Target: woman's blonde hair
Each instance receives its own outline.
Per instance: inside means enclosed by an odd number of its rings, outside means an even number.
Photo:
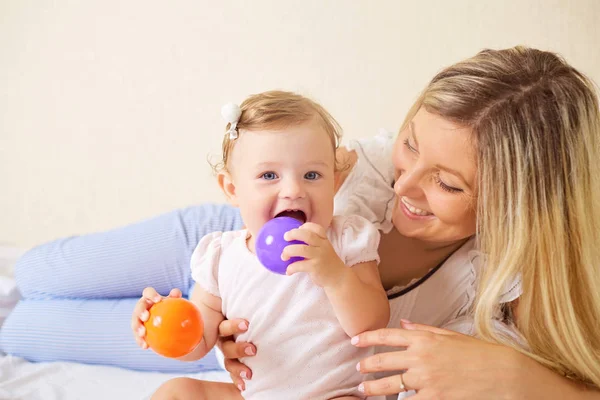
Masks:
[[[334,151],[339,147],[342,131],[340,125],[321,105],[306,97],[292,92],[282,91],[268,91],[249,96],[240,106],[242,112],[237,125],[238,132],[243,136],[243,131],[270,130],[284,129],[290,126],[316,121],[324,130],[330,138]],[[214,168],[216,172],[227,169],[231,152],[236,143],[236,139],[230,139],[229,135],[225,133],[222,144],[222,160]],[[225,132],[229,130],[231,124],[227,124]]]
[[[444,69],[431,81],[409,113],[404,126],[412,119],[420,107],[470,128],[477,151],[478,172],[477,241],[486,261],[473,312],[477,334],[485,340],[508,344],[561,374],[600,387],[600,112],[596,89],[591,81],[556,54],[524,47],[499,50],[485,50],[471,58]],[[527,346],[494,330],[493,320],[503,313],[498,299],[506,286],[519,274],[522,278],[523,291],[516,315],[509,315],[508,323],[515,323]]]

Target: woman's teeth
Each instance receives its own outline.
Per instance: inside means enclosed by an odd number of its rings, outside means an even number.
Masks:
[[[400,197],[402,202],[410,212],[416,215],[424,216],[433,215],[433,214],[429,212],[415,207],[408,203],[404,197]]]

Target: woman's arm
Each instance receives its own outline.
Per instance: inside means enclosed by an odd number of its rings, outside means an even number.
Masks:
[[[363,389],[366,395],[381,395],[398,393],[402,382],[408,390],[417,390],[417,395],[412,399],[421,400],[438,398],[453,399],[522,399],[526,400],[551,399],[593,400],[600,399],[600,392],[560,376],[519,352],[506,346],[488,343],[475,338],[439,328],[403,322],[403,329],[385,329],[363,333],[353,338],[352,343],[359,347],[380,345],[398,347],[398,351],[377,354],[360,362],[359,368],[362,373],[405,370],[401,378],[399,374],[377,380],[364,382]]]

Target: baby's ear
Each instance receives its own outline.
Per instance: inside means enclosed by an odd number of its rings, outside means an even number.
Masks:
[[[227,171],[220,171],[217,177],[219,185],[223,191],[226,196],[228,200],[232,205],[237,207],[238,205],[235,185],[231,174]]]

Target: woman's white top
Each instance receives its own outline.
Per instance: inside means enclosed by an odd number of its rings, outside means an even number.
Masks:
[[[421,278],[415,279],[407,285],[393,288],[388,291],[391,308],[391,316],[389,327],[399,327],[401,318],[407,319],[413,322],[443,327],[466,315],[475,298],[477,277],[483,265],[483,255],[474,248],[475,240],[471,239],[440,265]],[[394,175],[392,156],[394,138],[392,134],[382,130],[378,135],[366,139],[349,142],[347,149],[357,153],[357,162],[336,194],[334,211],[335,215],[359,215],[370,221],[384,233],[388,233],[393,227],[392,212],[396,196],[393,189]],[[521,293],[520,281],[516,279],[507,289],[501,297],[501,302],[508,302],[517,298]]]
[[[407,285],[393,288],[388,291],[391,313],[388,328],[400,328],[400,319],[406,319],[412,322],[440,327],[467,334],[473,334],[473,326],[469,311],[472,307],[476,292],[477,278],[483,267],[483,255],[474,248],[476,239],[472,238],[440,265],[421,278],[415,279]],[[366,218],[374,224],[385,234],[393,228],[392,212],[396,196],[393,189],[394,173],[392,158],[394,135],[382,130],[374,137],[350,142],[346,148],[357,152],[357,162],[336,195],[334,213],[340,215],[358,214]],[[516,279],[513,283],[507,287],[500,299],[502,303],[512,301],[521,295],[520,279]],[[375,352],[383,352],[396,349],[380,347]],[[396,373],[377,374],[377,378]],[[502,330],[507,329],[499,325]]]

